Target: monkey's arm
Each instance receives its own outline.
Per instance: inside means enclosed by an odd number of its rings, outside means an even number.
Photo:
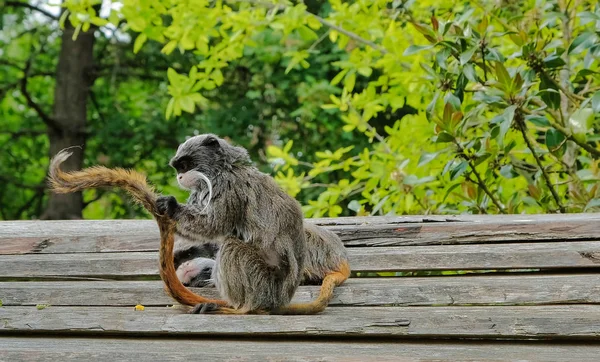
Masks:
[[[223,236],[230,235],[234,227],[234,222],[238,217],[238,213],[233,210],[231,212],[221,200],[213,200],[211,207],[211,214],[224,215],[228,217],[220,217],[216,218],[201,212],[201,208],[194,204],[181,204],[172,196],[162,196],[157,199],[157,206],[158,212],[166,215],[177,222],[177,230],[186,236],[192,237],[199,236],[216,240]]]

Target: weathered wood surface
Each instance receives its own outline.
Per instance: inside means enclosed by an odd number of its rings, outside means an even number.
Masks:
[[[600,222],[600,213],[588,214],[546,215],[488,215],[384,217],[310,219],[306,222],[316,223],[330,229],[339,234],[347,246],[390,246],[413,245],[468,244],[520,241],[589,240],[600,240],[596,227]],[[158,249],[159,239],[158,228],[154,220],[81,220],[79,221],[9,221],[0,223],[0,254],[90,252],[133,251],[153,251]]]
[[[355,248],[349,248],[350,263],[353,271],[403,271],[426,270],[471,270],[541,268],[557,269],[572,268],[600,268],[600,241],[585,242],[502,244],[430,246]],[[0,278],[58,277],[62,276],[77,277],[116,278],[158,275],[158,252],[128,252],[126,253],[91,253],[0,255]]]
[[[248,315],[240,316],[194,315],[183,313],[180,308],[158,307],[137,311],[132,308],[102,307],[50,307],[40,310],[33,307],[0,307],[0,334],[21,332],[29,334],[35,331],[46,337],[56,333],[97,335],[103,333],[137,336],[198,336],[213,337],[224,336],[253,337],[284,336],[295,337],[320,336],[393,338],[398,337],[437,338],[499,338],[556,340],[575,339],[598,340],[600,336],[600,305],[570,305],[566,306],[486,307],[367,307],[342,307],[328,308],[323,314],[307,316],[280,316]]]
[[[355,361],[386,361],[445,362],[468,361],[493,362],[522,361],[558,362],[571,361],[586,362],[597,361],[600,353],[600,345],[578,345],[503,343],[482,342],[478,343],[456,342],[452,343],[438,342],[421,343],[406,341],[399,343],[369,343],[354,341],[352,343],[312,341],[295,342],[287,341],[260,341],[181,339],[128,339],[104,338],[100,339],[88,338],[35,338],[10,337],[1,339],[0,348],[0,362],[25,361],[50,362],[76,360],[85,360],[102,362],[127,361],[215,361],[225,360],[258,361],[305,361],[310,360],[346,362]]]
[[[600,274],[575,274],[571,275],[514,275],[459,277],[397,278],[350,279],[342,286],[336,289],[330,306],[383,306],[387,305],[404,306],[488,305],[535,305],[558,304],[600,304]],[[149,281],[53,282],[0,282],[0,298],[5,306],[34,306],[40,304],[48,304],[54,306],[129,306],[140,304],[147,306],[162,306],[175,304],[173,300],[164,293],[162,281]],[[294,302],[305,302],[316,299],[320,286],[302,286],[295,295]],[[192,288],[195,292],[213,298],[218,296],[214,288]]]

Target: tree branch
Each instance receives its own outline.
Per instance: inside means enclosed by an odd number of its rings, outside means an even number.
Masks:
[[[476,167],[473,161],[464,151],[464,150],[456,140],[455,144],[460,152],[460,156],[468,162],[471,171],[475,176],[477,180],[475,183],[479,186],[490,199],[494,205],[498,208],[499,212],[506,215],[506,211],[499,201],[487,186],[479,173],[476,169]]]
[[[344,29],[324,19],[319,16],[306,11],[306,14],[312,16],[322,24],[340,33],[345,35],[354,40],[362,43],[374,49],[379,51],[383,54],[388,54],[389,52],[383,47],[373,42],[361,37],[357,34]]]
[[[388,50],[381,46],[362,37],[355,33],[342,28],[315,14],[305,11],[305,14],[313,17],[323,25],[340,33],[345,35],[354,40],[369,46],[370,47],[381,52],[383,54],[389,54]],[[249,2],[272,9],[276,7],[279,9],[284,9],[288,6],[281,4],[274,4],[259,0],[247,0],[244,2]],[[235,2],[241,2],[243,1],[236,0]]]
[[[0,175],[0,181],[5,184],[7,183],[12,184],[17,187],[35,190],[43,190],[46,188],[45,184],[33,185],[25,184],[23,183],[19,180],[15,178],[2,175]]]
[[[33,99],[29,93],[27,89],[28,75],[29,70],[31,66],[32,58],[29,58],[24,69],[24,75],[21,81],[21,92],[25,98],[27,103],[29,107],[33,108],[47,126],[57,130],[61,129],[60,125],[43,110]]]
[[[24,136],[37,136],[42,135],[46,133],[45,131],[29,130],[21,130],[19,131],[0,131],[0,134],[4,134],[9,135],[14,139],[17,138]]]
[[[14,217],[16,219],[20,219],[20,218],[23,213],[24,212],[31,207],[36,200],[43,198],[44,194],[44,189],[42,186],[42,189],[38,189],[34,195],[23,205],[17,211]]]
[[[35,6],[26,2],[14,1],[6,1],[3,3],[7,6],[17,7],[21,7],[36,11],[44,15],[53,20],[58,20],[58,17],[45,10]]]
[[[527,128],[523,119],[522,114],[516,113],[515,120],[519,129],[528,148],[531,152],[541,172],[545,182],[562,214],[566,212],[565,206],[561,204],[560,198],[558,194],[554,188],[549,176],[544,167],[536,151],[535,150],[527,132]]]
[[[551,126],[559,131],[569,140],[575,143],[580,147],[584,149],[596,158],[600,158],[600,150],[595,148],[590,145],[575,138],[572,133],[558,122],[559,116],[556,112],[549,108],[545,110],[553,116],[554,120],[547,118]],[[546,106],[542,102],[532,98],[531,102],[538,106],[542,107]],[[521,108],[522,111],[528,114],[532,114],[532,112],[522,106]]]

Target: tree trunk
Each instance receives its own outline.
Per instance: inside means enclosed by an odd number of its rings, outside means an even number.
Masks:
[[[80,169],[83,164],[83,156],[85,148],[86,138],[85,132],[87,120],[87,102],[89,90],[93,83],[91,72],[93,68],[93,48],[95,41],[94,32],[95,28],[91,27],[87,32],[80,32],[74,42],[72,38],[74,29],[67,20],[62,36],[62,43],[57,67],[53,118],[57,124],[56,128],[48,127],[48,133],[50,145],[49,156],[52,157],[61,150],[67,147],[80,146],[72,149],[73,154],[63,165],[63,169],[68,170]],[[83,201],[81,192],[66,194],[50,194],[48,203],[42,219],[82,219]]]

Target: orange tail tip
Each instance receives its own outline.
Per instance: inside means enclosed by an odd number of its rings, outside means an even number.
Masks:
[[[338,270],[328,273],[323,279],[319,296],[315,301],[308,303],[291,304],[272,313],[273,314],[298,315],[308,315],[317,314],[325,310],[332,298],[335,287],[341,285],[349,278],[351,271],[348,262],[344,262],[339,266]]]

